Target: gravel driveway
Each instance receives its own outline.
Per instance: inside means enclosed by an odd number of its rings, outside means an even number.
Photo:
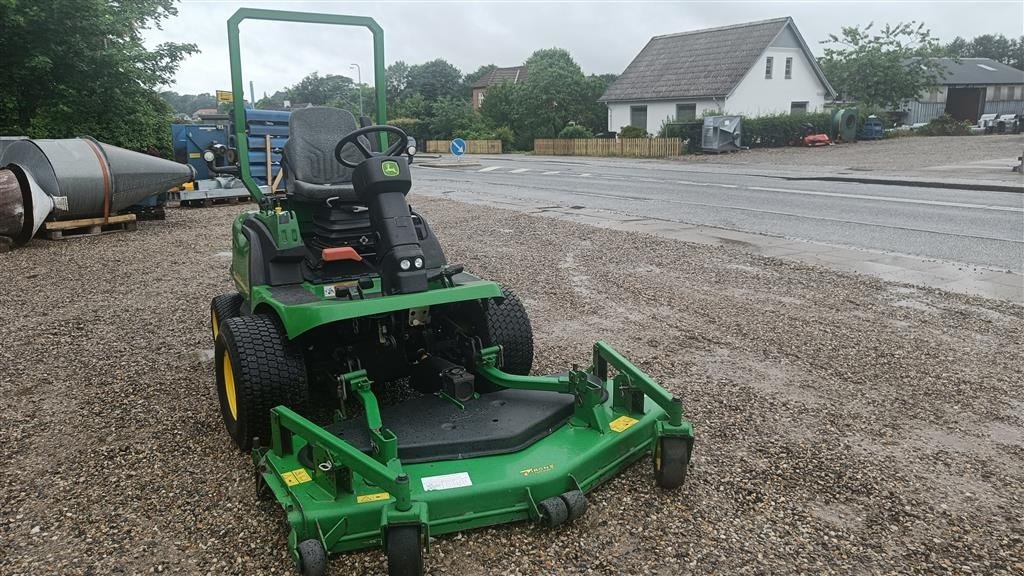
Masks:
[[[591,494],[586,517],[554,532],[521,523],[437,538],[426,561],[431,575],[504,574],[969,573],[1024,573],[1024,309],[1011,304],[887,283],[722,248],[688,244],[462,204],[413,197],[417,208],[429,217],[452,261],[517,290],[532,316],[538,343],[537,372],[555,371],[586,360],[593,339],[605,338],[682,398],[698,432],[690,478],[679,493],[657,490],[646,458]],[[230,221],[238,205],[170,212],[166,223],[142,223],[138,232],[55,243],[41,241],[0,257],[0,410],[2,574],[274,574],[291,572],[282,513],[255,500],[249,459],[232,448],[217,411],[207,323],[209,299],[231,289],[227,275]],[[334,558],[333,574],[382,574],[386,568],[379,550]]]
[[[998,159],[1015,158],[1024,153],[1024,138],[1020,135],[977,135],[973,136],[900,137],[876,141],[867,141],[816,148],[792,147],[753,149],[737,153],[716,155],[712,154],[687,155],[681,157],[679,161],[734,164],[766,164],[791,167],[834,167],[865,171],[877,171],[900,172],[950,164],[960,164]]]

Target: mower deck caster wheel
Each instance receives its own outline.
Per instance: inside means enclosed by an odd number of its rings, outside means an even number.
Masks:
[[[548,527],[556,527],[566,522],[569,517],[569,509],[566,502],[563,498],[557,496],[542,500],[537,505],[540,516],[541,523]]]
[[[587,506],[587,501],[583,493],[579,490],[572,490],[561,495],[560,498],[566,505],[568,513],[566,522],[572,522],[578,519],[585,513]]]
[[[386,552],[389,576],[423,576],[423,563],[420,526],[412,525],[400,525],[387,528]]]
[[[659,486],[665,489],[675,489],[682,485],[686,477],[692,444],[690,438],[666,436],[659,439],[656,446],[654,458],[654,470],[656,480]]]
[[[327,559],[325,551],[320,541],[313,539],[308,539],[298,543],[299,567],[302,576],[322,576],[326,573],[327,563]]]

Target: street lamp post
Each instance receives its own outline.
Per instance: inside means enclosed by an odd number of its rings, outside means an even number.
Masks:
[[[357,70],[357,90],[359,97],[359,105],[360,117],[364,116],[363,109],[363,102],[361,86],[362,85],[361,78],[361,70],[360,66],[356,63],[352,63],[349,69],[354,68]]]

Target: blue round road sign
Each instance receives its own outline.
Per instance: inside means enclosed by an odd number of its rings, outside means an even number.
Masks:
[[[455,156],[460,156],[464,154],[466,149],[466,142],[461,138],[456,138],[451,141],[450,148],[450,152]]]

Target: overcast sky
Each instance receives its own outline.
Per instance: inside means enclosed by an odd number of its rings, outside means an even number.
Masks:
[[[486,2],[395,2],[248,0],[243,2],[188,0],[179,3],[179,15],[145,36],[150,46],[165,41],[195,42],[202,52],[184,61],[171,88],[181,93],[198,93],[231,88],[225,22],[239,6],[371,16],[384,28],[386,62],[420,63],[440,56],[467,73],[487,63],[506,67],[521,64],[534,50],[556,46],[569,50],[586,73],[621,73],[651,36],[791,15],[814,52],[821,53],[820,40],[844,25],[921,20],[944,42],[958,35],[968,38],[988,33],[1017,37],[1024,33],[1024,2],[725,2]],[[247,21],[240,26],[246,91],[252,79],[258,97],[294,83],[310,72],[334,73],[357,77],[352,62],[361,65],[363,82],[372,82],[372,47],[368,31],[329,26]]]

